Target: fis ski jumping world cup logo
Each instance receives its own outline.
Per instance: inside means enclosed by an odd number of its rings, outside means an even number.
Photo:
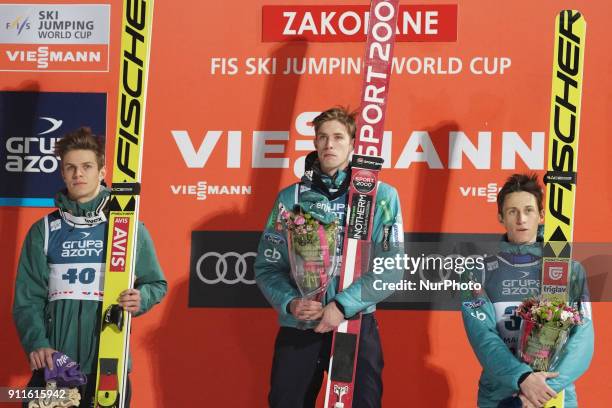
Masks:
[[[5,23],[6,30],[12,31],[16,31],[18,36],[20,36],[24,30],[31,30],[31,24],[28,17],[19,16],[11,21]]]

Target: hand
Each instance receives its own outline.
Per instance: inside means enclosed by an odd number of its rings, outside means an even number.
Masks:
[[[538,407],[532,404],[523,394],[519,394],[518,396],[522,403],[522,407],[525,408],[538,408]]]
[[[322,317],[321,321],[314,331],[318,333],[323,333],[331,331],[335,329],[341,323],[345,320],[342,312],[338,308],[335,302],[331,302],[324,307],[322,313]]]
[[[520,385],[521,394],[527,398],[531,404],[537,407],[541,407],[549,400],[557,394],[545,381],[548,378],[553,378],[559,375],[557,372],[534,372],[529,375],[525,379]]]
[[[127,311],[133,313],[140,311],[141,301],[141,297],[139,289],[127,289],[120,294],[118,301],[121,306]]]
[[[320,319],[322,315],[322,305],[320,302],[308,300],[300,298],[295,298],[290,303],[290,311],[293,316],[300,320],[311,321]]]
[[[46,348],[40,348],[31,352],[29,355],[29,359],[31,370],[43,369],[46,365],[51,371],[54,367],[52,356],[53,353],[57,351],[51,348],[44,347]]]

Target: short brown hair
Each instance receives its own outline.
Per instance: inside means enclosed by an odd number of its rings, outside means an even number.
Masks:
[[[347,108],[339,106],[327,110],[321,113],[316,117],[312,120],[315,130],[315,134],[318,134],[318,132],[323,123],[330,121],[335,120],[343,124],[346,128],[351,138],[355,138],[356,127],[355,118],[358,112],[356,111],[351,111]]]
[[[64,156],[70,151],[75,150],[88,150],[93,151],[96,157],[96,160],[99,170],[104,166],[105,162],[104,142],[102,137],[95,135],[89,127],[81,127],[72,132],[65,134],[55,145],[55,154],[63,160]]]
[[[542,212],[543,206],[543,190],[538,180],[537,174],[533,174],[529,175],[525,174],[514,174],[510,177],[509,177],[498,194],[497,198],[498,214],[503,215],[503,206],[506,196],[511,193],[524,191],[534,195],[538,206],[538,210]]]

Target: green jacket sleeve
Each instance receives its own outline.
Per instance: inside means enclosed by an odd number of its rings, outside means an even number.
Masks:
[[[404,255],[403,236],[403,229],[400,202],[396,189],[382,182],[377,193],[376,202],[373,220],[372,238],[371,245],[368,249],[371,255],[370,261],[375,262],[389,258],[393,258]],[[395,267],[387,269],[382,267],[382,271],[375,271],[372,267],[364,273],[349,286],[336,295],[334,299],[340,303],[344,309],[345,317],[349,318],[363,310],[382,301],[393,293],[386,284],[400,282],[403,276],[403,269]]]
[[[508,394],[518,391],[518,381],[522,374],[533,371],[530,366],[520,361],[508,348],[498,333],[494,307],[483,288],[480,292],[464,297],[461,308],[464,325],[470,344],[485,372],[497,379],[501,387],[505,388]],[[476,271],[472,276],[474,281],[481,284],[484,289],[484,279],[480,278],[482,271]],[[466,282],[467,278],[462,276],[462,280]]]
[[[44,250],[44,219],[32,225],[28,232],[22,248],[18,266],[13,307],[13,317],[22,346],[27,354],[39,348],[51,346],[46,334],[45,317],[48,289],[48,267]]]
[[[301,295],[292,282],[290,275],[290,266],[288,258],[288,252],[286,240],[281,232],[276,231],[275,226],[278,213],[278,207],[281,202],[281,192],[275,202],[272,210],[268,217],[265,229],[260,239],[257,254],[254,265],[256,281],[260,289],[268,301],[281,316],[288,316],[287,307],[291,300]]]
[[[589,367],[594,351],[594,332],[591,313],[591,309],[585,271],[582,266],[577,262],[572,262],[572,280],[570,284],[570,295],[574,303],[579,305],[583,319],[583,324],[576,326],[572,329],[568,340],[562,352],[562,355],[557,366],[553,367],[552,371],[558,372],[560,376],[546,380],[550,387],[559,392],[577,380]]]
[[[153,242],[149,233],[144,224],[139,223],[137,243],[136,270],[135,269],[136,278],[134,287],[140,291],[141,297],[141,306],[140,310],[136,315],[142,314],[148,311],[164,297],[167,291],[167,282],[157,258]]]

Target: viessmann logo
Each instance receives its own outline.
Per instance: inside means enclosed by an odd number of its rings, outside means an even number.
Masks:
[[[33,49],[24,49],[20,47],[13,47],[15,48],[6,47],[5,52],[5,61],[11,64],[26,66],[31,65],[38,69],[47,69],[54,66],[70,64],[74,65],[103,64],[103,55],[102,51],[93,51],[85,49],[73,49],[59,50],[49,46],[41,46]]]
[[[199,181],[194,184],[171,184],[170,187],[171,193],[174,195],[190,196],[200,201],[206,200],[211,196],[243,195],[252,195],[252,185],[223,185],[211,184],[206,181]]]
[[[451,131],[439,138],[434,138],[430,132],[415,128],[406,135],[390,129],[384,131],[381,154],[384,161],[382,168],[407,169],[418,162],[430,169],[457,169],[472,168],[478,171],[487,171],[493,169],[509,170],[518,169],[521,161],[531,170],[543,170],[544,166],[546,133],[537,129],[519,132],[500,129],[495,130]],[[212,156],[223,157],[226,169],[292,168],[296,177],[304,175],[304,156],[298,156],[302,152],[312,152],[314,132],[311,122],[320,112],[306,111],[297,114],[290,130],[203,130],[174,129],[170,131],[182,160],[187,168],[206,168]],[[460,192],[464,197],[491,195],[488,184],[483,192],[481,186],[464,186]],[[170,188],[178,195],[184,188],[178,184]],[[499,140],[499,145],[494,145],[493,140]],[[250,156],[244,153],[250,149]],[[499,150],[501,154],[493,154]]]

